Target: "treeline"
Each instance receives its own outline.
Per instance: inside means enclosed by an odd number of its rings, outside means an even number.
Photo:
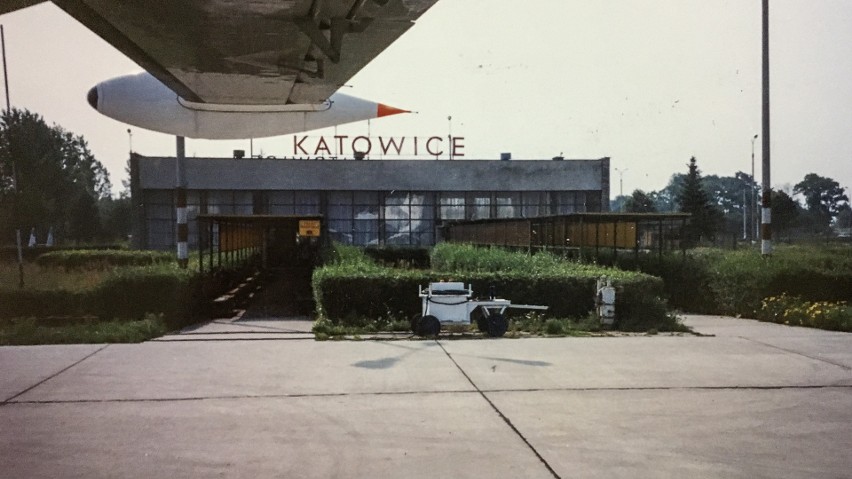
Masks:
[[[612,211],[648,213],[653,212],[687,212],[693,215],[691,223],[685,232],[685,238],[693,242],[723,240],[736,236],[746,239],[759,239],[761,188],[751,175],[739,171],[733,176],[702,175],[693,156],[689,163],[687,172],[674,174],[665,188],[658,191],[647,192],[637,189],[629,196],[618,196],[611,204]],[[852,211],[846,191],[833,179],[810,173],[794,186],[791,191],[773,190],[771,196],[773,237],[780,239],[833,236],[852,228]]]
[[[57,125],[49,126],[39,114],[14,108],[10,111],[4,111],[0,120],[0,244],[15,243],[15,230],[20,229],[24,245],[28,244],[32,232],[38,244],[48,242],[48,235],[57,244],[75,244],[113,241],[126,239],[131,229],[129,192],[125,191],[117,198],[112,197],[111,184],[107,170],[92,154],[85,139],[65,130]]]

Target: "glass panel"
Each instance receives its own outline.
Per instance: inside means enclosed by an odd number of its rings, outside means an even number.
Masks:
[[[353,244],[353,236],[352,231],[353,227],[353,223],[351,219],[328,219],[328,230],[330,238],[334,241],[346,244]]]
[[[518,217],[520,212],[520,193],[498,192],[495,197],[497,218],[511,218]]]
[[[353,240],[353,244],[362,246],[371,245],[377,245],[379,242],[379,229],[378,227],[379,223],[377,219],[368,220],[362,219],[357,219],[354,221]]]
[[[410,207],[409,192],[393,192],[385,195],[384,217],[388,220],[401,220],[410,218]]]
[[[267,193],[269,204],[269,213],[273,215],[295,215],[294,202],[294,192],[290,191],[271,191]]]
[[[558,200],[558,214],[568,214],[577,212],[578,208],[576,202],[577,196],[575,192],[560,192],[557,194]]]
[[[601,212],[601,199],[600,192],[593,191],[589,191],[585,193],[586,199],[585,211],[589,212]]]
[[[410,244],[410,222],[407,220],[390,220],[385,222],[385,243],[393,245],[406,245]]]
[[[465,198],[463,193],[445,193],[440,194],[439,204],[440,206],[440,218],[443,220],[460,220],[465,218]]]
[[[320,213],[320,196],[318,191],[297,191],[295,194],[295,214],[300,215],[311,215]]]
[[[522,198],[523,202],[522,216],[527,218],[540,216],[542,207],[542,199],[543,195],[539,192],[523,192]]]
[[[252,215],[254,210],[254,201],[252,192],[248,191],[234,191],[234,214],[241,215]]]
[[[219,215],[234,214],[233,199],[233,195],[231,191],[213,190],[208,192],[208,214]]]
[[[490,194],[481,192],[468,193],[468,209],[469,215],[468,219],[485,219],[490,218],[491,214],[490,208],[491,202]]]

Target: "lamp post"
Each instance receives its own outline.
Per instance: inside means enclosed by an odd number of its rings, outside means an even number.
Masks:
[[[613,168],[619,173],[619,195],[621,198],[621,203],[619,207],[619,211],[623,212],[624,208],[624,203],[625,201],[623,197],[623,173],[629,169],[627,168],[621,169],[617,168]]]
[[[751,215],[753,227],[753,232],[752,241],[758,236],[758,225],[756,212],[757,208],[754,191],[755,189],[755,147],[755,142],[759,134],[755,134],[751,141],[752,145],[751,158],[751,184],[749,185],[750,193],[750,205],[749,210],[751,210]]]

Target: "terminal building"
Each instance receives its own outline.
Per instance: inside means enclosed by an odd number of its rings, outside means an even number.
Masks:
[[[190,249],[197,249],[204,242],[205,228],[199,228],[199,216],[236,216],[323,217],[325,235],[332,240],[353,245],[431,246],[440,240],[440,227],[447,221],[523,218],[580,213],[609,212],[610,176],[610,158],[583,160],[510,160],[506,154],[503,160],[315,160],[240,158],[185,158]],[[130,159],[132,201],[134,205],[134,244],[141,249],[170,250],[176,245],[175,157],[147,157],[133,153]]]

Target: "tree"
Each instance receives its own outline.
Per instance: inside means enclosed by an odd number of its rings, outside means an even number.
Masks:
[[[692,214],[689,224],[683,228],[684,240],[688,245],[696,244],[703,239],[712,240],[715,234],[720,215],[711,202],[709,197],[702,184],[700,171],[697,166],[697,160],[693,156],[688,165],[689,170],[684,180],[683,187],[676,199],[680,207],[680,211]]]
[[[797,202],[785,192],[773,190],[771,196],[772,228],[780,234],[789,231],[795,224],[801,208]]]
[[[106,169],[94,158],[83,136],[76,136],[56,125],[49,127],[40,116],[25,110],[12,109],[3,113],[0,123],[0,204],[0,218],[9,220],[0,225],[0,242],[10,241],[15,227],[27,231],[34,226],[43,238],[49,228],[53,226],[56,236],[80,240],[89,239],[90,232],[97,233],[96,223],[99,216],[95,207],[97,201],[110,195],[111,184]]]
[[[803,195],[808,213],[817,225],[826,231],[834,219],[848,204],[849,200],[845,192],[844,188],[840,187],[839,183],[831,178],[823,177],[813,173],[808,173],[803,180],[795,185],[794,193]]]
[[[637,189],[627,199],[624,204],[625,211],[633,213],[650,213],[657,212],[653,198],[652,198],[642,190]]]
[[[680,210],[677,198],[682,190],[686,175],[679,173],[672,175],[666,187],[657,192],[651,192],[647,195],[654,201],[654,206],[658,212],[672,212]]]

